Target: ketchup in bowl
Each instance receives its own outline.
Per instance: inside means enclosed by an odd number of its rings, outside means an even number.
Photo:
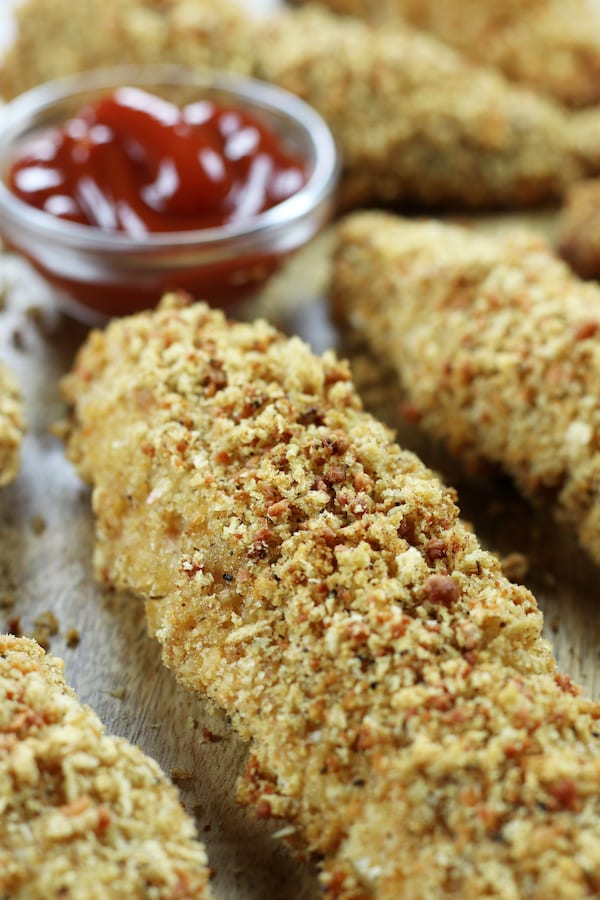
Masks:
[[[57,291],[57,299],[67,310],[89,321],[153,307],[165,292],[182,289],[193,296],[240,313],[238,301],[247,300],[293,251],[309,241],[334,214],[339,162],[331,132],[320,116],[298,97],[265,82],[229,73],[155,64],[85,72],[42,84],[5,105],[0,122],[0,234],[8,246],[25,256]]]
[[[136,87],[122,87],[21,148],[9,172],[8,187],[22,201],[56,217],[113,232],[120,231],[137,238],[149,232],[170,232],[211,228],[254,217],[295,194],[306,183],[306,164],[286,147],[280,137],[247,111],[201,99],[181,107]]]

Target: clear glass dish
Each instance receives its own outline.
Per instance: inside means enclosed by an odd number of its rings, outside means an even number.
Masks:
[[[145,67],[131,66],[89,72],[46,83],[18,97],[2,109],[0,125],[0,232],[8,246],[23,254],[64,297],[77,314],[123,315],[154,305],[167,290],[184,289],[199,299],[227,307],[254,292],[290,253],[311,239],[331,217],[339,168],[336,146],[327,125],[311,107],[282,89],[251,79],[221,72],[201,72],[170,65]],[[87,104],[123,85],[137,86],[181,105],[203,98],[246,109],[272,129],[307,165],[307,181],[298,192],[269,210],[246,220],[200,230],[150,234],[137,238],[59,219],[24,203],[7,188],[6,177],[18,148],[37,133],[62,123]]]

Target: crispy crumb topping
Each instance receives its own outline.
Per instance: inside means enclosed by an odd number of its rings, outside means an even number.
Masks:
[[[567,676],[557,673],[548,643],[540,637],[541,615],[530,592],[505,580],[499,563],[460,522],[454,496],[414,456],[398,447],[387,429],[362,410],[345,365],[329,353],[317,359],[299,339],[286,339],[264,322],[233,324],[201,304],[184,308],[171,300],[158,311],[115,322],[89,338],[63,388],[72,409],[68,454],[92,485],[97,524],[96,570],[100,579],[144,595],[150,624],[163,646],[164,659],[187,688],[204,692],[224,708],[253,747],[240,793],[262,818],[281,817],[286,839],[303,842],[323,859],[321,878],[329,896],[349,898],[562,896],[583,897],[600,888],[600,797],[599,706],[581,697]]]
[[[46,900],[57,897],[79,900],[103,900],[110,897],[178,899],[208,897],[205,849],[195,840],[194,825],[181,808],[177,793],[155,762],[125,740],[105,735],[100,721],[90,709],[81,705],[63,679],[63,661],[46,655],[33,640],[0,636],[0,897],[13,900]]]

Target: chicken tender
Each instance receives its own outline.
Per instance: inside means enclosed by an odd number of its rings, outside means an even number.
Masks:
[[[322,859],[321,879],[328,896],[340,898],[492,897],[585,897],[600,890],[600,706],[582,698],[567,676],[557,672],[548,643],[540,637],[541,615],[530,592],[504,579],[498,562],[461,523],[453,494],[416,457],[395,444],[391,432],[362,409],[346,368],[330,351],[319,359],[297,338],[287,339],[266,323],[235,324],[202,304],[186,307],[174,296],[156,311],[117,321],[89,337],[63,387],[71,412],[68,453],[91,484],[97,522],[96,573],[103,582],[130,589],[145,598],[149,625],[162,644],[164,660],[186,688],[206,694],[226,711],[252,749],[240,792],[261,817],[287,820],[286,831]]]
[[[344,171],[340,203],[349,206],[373,201],[478,208],[528,206],[560,198],[571,183],[585,175],[600,173],[599,114],[582,122],[544,98],[513,86],[495,72],[471,65],[439,41],[404,25],[377,27],[315,9],[284,11],[263,20],[249,18],[237,5],[215,4],[209,0],[136,0],[93,0],[75,5],[65,0],[29,0],[19,11],[19,37],[6,60],[0,80],[0,88],[7,97],[40,80],[93,65],[132,61],[175,61],[195,66],[217,66],[257,76],[296,93],[316,108],[330,125],[341,151]],[[90,1],[93,5],[96,26],[90,30]]]
[[[337,314],[365,335],[374,352],[396,370],[407,393],[413,419],[465,460],[481,458],[503,466],[527,495],[553,497],[560,517],[574,524],[582,544],[600,564],[600,288],[579,281],[538,236],[524,233],[496,237],[484,236],[459,227],[432,222],[414,222],[375,212],[353,215],[340,225],[331,289]]]
[[[123,739],[106,736],[97,715],[79,702],[64,680],[62,660],[46,655],[36,641],[0,635],[0,896],[14,900],[47,900],[64,896],[78,900],[105,900],[111,898],[164,898],[170,900],[208,898],[208,872],[203,845],[196,841],[194,827],[179,803],[178,795],[156,763]]]
[[[20,394],[17,385],[8,369],[0,361],[0,487],[10,483],[16,476],[19,465],[19,454],[24,427],[24,420]]]
[[[477,64],[498,68],[508,79],[521,83],[573,108],[597,105],[600,101],[600,16],[590,0],[576,0],[567,4],[558,0],[448,0],[442,3],[431,0],[390,0],[375,4],[366,0],[326,0],[325,4],[338,12],[360,16],[379,22],[406,21],[417,27],[430,32]]]

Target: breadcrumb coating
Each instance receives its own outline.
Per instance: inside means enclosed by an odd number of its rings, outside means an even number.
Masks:
[[[560,516],[574,524],[581,541],[596,562],[600,562],[600,288],[580,282],[537,235],[522,233],[491,237],[437,222],[415,222],[376,212],[351,216],[339,226],[332,284],[335,311],[364,334],[375,352],[395,368],[407,393],[413,419],[465,459],[483,458],[504,467],[526,494],[550,496]]]
[[[459,518],[453,495],[414,455],[399,448],[389,430],[362,410],[346,365],[329,352],[319,359],[297,338],[287,339],[266,323],[235,324],[203,305],[181,307],[181,298],[171,298],[158,310],[115,322],[89,337],[63,387],[71,412],[68,453],[91,484],[97,522],[96,571],[100,579],[144,596],[150,628],[162,644],[164,660],[186,688],[206,694],[229,714],[242,735],[253,743],[240,794],[262,818],[277,817],[323,861],[321,879],[328,896],[349,900],[451,897],[585,897],[600,890],[600,706],[582,698],[567,676],[557,673],[548,642],[541,638],[541,615],[530,592],[505,580],[496,558],[484,550]]]
[[[574,185],[567,194],[559,222],[558,247],[560,254],[577,274],[586,279],[600,279],[600,179],[590,179]]]
[[[0,896],[5,900],[49,900],[60,897],[75,900],[106,900],[112,898],[181,900],[210,897],[204,847],[195,840],[194,826],[181,807],[177,792],[155,762],[123,739],[105,735],[101,722],[91,710],[81,704],[64,680],[62,660],[46,655],[35,641],[0,635]]]
[[[20,393],[14,378],[4,364],[0,363],[0,487],[4,486],[12,481],[16,476],[19,466],[19,454],[23,432],[25,428]]]
[[[600,101],[600,16],[590,0],[572,0],[567,5],[561,0],[446,0],[385,0],[376,4],[366,0],[326,0],[324,4],[338,12],[391,23],[400,19],[431,33],[477,64],[497,68],[509,79],[523,84],[568,106],[576,108],[597,105]]]
[[[599,113],[582,123],[545,98],[513,86],[497,73],[470,64],[443,43],[406,25],[372,27],[350,17],[339,17],[320,9],[285,10],[264,20],[249,18],[237,5],[203,0],[89,0],[75,5],[69,0],[28,0],[19,10],[19,35],[0,72],[0,91],[7,97],[41,80],[94,65],[135,61],[172,61],[232,69],[270,81],[297,94],[315,107],[328,122],[340,147],[345,170],[340,202],[347,206],[373,201],[484,207],[522,207],[556,199],[579,177],[600,172]]]

